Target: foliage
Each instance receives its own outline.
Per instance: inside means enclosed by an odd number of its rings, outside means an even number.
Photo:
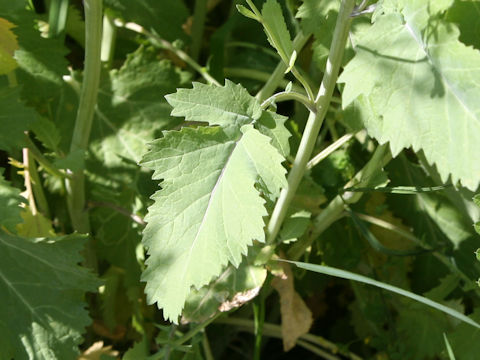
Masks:
[[[380,359],[477,359],[480,341],[480,198],[478,194],[480,181],[479,36],[479,7],[476,0],[240,0],[84,0],[0,1],[0,336],[0,359],[218,359],[323,358]]]

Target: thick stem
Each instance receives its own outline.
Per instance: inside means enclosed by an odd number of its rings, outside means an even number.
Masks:
[[[102,0],[84,0],[86,32],[85,61],[84,75],[75,125],[70,150],[70,152],[81,151],[86,152],[92,125],[97,99],[101,68],[102,15]],[[84,170],[82,169],[77,172],[71,172],[72,178],[66,180],[67,198],[68,207],[73,227],[78,233],[88,233],[90,230],[90,226],[85,200],[85,179]],[[94,251],[87,251],[86,258],[87,265],[95,267],[93,259]]]
[[[191,56],[193,60],[198,61],[199,56],[203,37],[205,21],[207,12],[207,0],[196,0],[195,5],[193,17],[192,31],[192,35]]]
[[[296,157],[288,177],[288,187],[282,190],[271,217],[267,229],[268,236],[267,243],[272,243],[277,236],[290,204],[305,172],[307,164],[311,156],[322,124],[328,109],[335,87],[340,67],[351,22],[350,15],[355,4],[355,0],[343,0],[340,9],[335,28],[331,47],[322,83],[315,101],[318,111],[310,113]]]

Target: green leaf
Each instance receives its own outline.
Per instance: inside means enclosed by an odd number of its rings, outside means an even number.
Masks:
[[[480,329],[480,324],[461,313],[448,307],[424,297],[394,286],[369,278],[368,277],[332,267],[306,263],[291,261],[287,261],[303,269],[323,274],[359,282],[375,286],[389,291],[409,298],[443,312],[476,328]]]
[[[147,268],[142,277],[147,281],[146,290],[148,303],[157,302],[159,307],[164,308],[164,317],[176,322],[191,287],[199,288],[209,283],[213,277],[219,275],[223,267],[229,262],[236,266],[240,264],[242,254],[247,254],[247,247],[254,239],[263,242],[265,237],[263,216],[267,215],[260,193],[254,186],[260,177],[269,193],[278,195],[280,188],[286,185],[285,170],[281,165],[283,158],[270,143],[270,139],[260,133],[250,125],[245,125],[239,130],[230,127],[225,130],[220,127],[183,128],[180,132],[165,132],[164,137],[151,144],[151,148],[141,162],[143,166],[154,170],[153,180],[163,179],[162,189],[153,196],[155,203],[150,207],[146,220],[148,224],[144,232],[143,242],[150,256],[146,262]]]
[[[66,157],[57,159],[53,162],[55,166],[60,169],[69,169],[75,172],[84,169],[84,162],[85,158],[84,151],[80,149],[67,153],[69,154]]]
[[[480,329],[473,329],[466,324],[462,323],[457,327],[453,333],[449,333],[449,340],[452,348],[458,359],[465,360],[476,360],[480,351]],[[470,320],[480,322],[480,310],[476,309],[470,317]]]
[[[278,52],[284,61],[288,61],[291,57],[294,50],[290,34],[286,25],[281,6],[279,4],[276,0],[267,0],[264,4],[262,10],[263,25],[264,25],[267,36],[270,43]]]
[[[308,228],[310,224],[311,213],[305,210],[301,210],[292,214],[285,220],[281,230],[279,234],[280,240],[285,243],[289,243],[295,241],[299,238],[305,233]]]
[[[24,145],[25,131],[29,129],[30,125],[37,119],[37,115],[34,111],[23,104],[20,99],[20,92],[18,88],[11,88],[7,87],[0,90],[0,127],[3,131],[0,131],[0,149],[5,150],[10,152],[15,149],[19,149]]]
[[[313,54],[312,59],[320,71],[324,71],[329,52],[330,45],[333,37],[333,29],[335,25],[340,5],[340,1],[328,1],[304,0],[302,4],[299,8],[296,17],[301,19],[300,25],[305,34],[314,34],[314,41],[312,45]]]
[[[286,158],[290,155],[290,148],[289,139],[291,136],[291,134],[284,124],[288,118],[270,111],[264,111],[261,116],[258,120],[256,124],[256,128],[263,134],[269,136],[272,140],[272,145],[275,146],[282,156]]]
[[[173,41],[177,39],[186,39],[186,34],[181,26],[186,23],[189,12],[187,8],[182,0],[169,1],[161,0],[138,0],[134,1],[126,0],[106,0],[105,5],[118,11],[125,20],[134,22],[144,27],[150,31],[155,31],[159,35],[169,41]]]
[[[452,5],[448,10],[446,17],[447,20],[454,23],[459,27],[460,33],[459,39],[466,45],[471,45],[480,50],[480,5],[477,0],[462,0],[460,1],[454,1]]]
[[[158,60],[157,55],[153,49],[141,47],[128,56],[121,69],[111,71],[100,87],[95,121],[93,122],[90,149],[96,159],[104,166],[112,167],[123,165],[125,158],[137,163],[147,148],[146,144],[160,135],[160,131],[180,123],[169,116],[170,107],[163,97],[167,94],[173,92],[178,87],[183,85],[188,79],[188,75],[174,67],[168,60]]]
[[[31,129],[34,133],[37,139],[42,142],[43,145],[48,149],[53,151],[57,151],[61,140],[60,134],[54,123],[46,118],[42,117],[39,117],[36,122],[32,124]]]
[[[468,189],[474,189],[480,184],[480,163],[469,154],[480,153],[480,110],[478,102],[480,91],[477,85],[480,81],[480,53],[458,41],[459,30],[453,25],[444,23],[434,17],[440,10],[444,10],[447,4],[422,0],[394,6],[385,14],[377,16],[374,25],[359,35],[354,59],[347,65],[338,82],[346,83],[343,93],[343,106],[347,107],[351,102],[358,98],[357,106],[366,107],[368,115],[363,120],[367,131],[381,143],[389,142],[394,157],[403,149],[411,147],[416,151],[423,150],[428,161],[436,165],[443,182],[447,182],[450,174],[454,183],[460,180]]]
[[[37,241],[11,236],[0,231],[0,314],[0,359],[72,359],[78,356],[78,346],[82,341],[82,333],[90,322],[83,298],[86,291],[95,291],[99,282],[85,269],[77,265],[82,259],[79,254],[85,242],[84,236],[74,235]]]
[[[412,360],[421,360],[434,357],[438,352],[443,342],[443,333],[449,329],[449,324],[448,320],[443,314],[421,305],[417,304],[401,308],[399,319],[397,321],[398,333],[408,350],[408,358]]]
[[[257,21],[261,21],[253,12],[244,6],[240,4],[237,4],[236,7],[239,13],[246,17],[250,18]]]
[[[447,349],[447,354],[448,352],[449,358],[451,360],[456,360],[455,356],[452,349],[447,337],[445,333],[443,335],[444,337],[445,345]]]
[[[0,167],[0,228],[4,227],[11,232],[15,232],[15,226],[22,221],[20,214],[22,208],[20,206],[25,200],[20,194],[20,190],[17,189],[11,186],[3,177],[4,169]]]
[[[174,108],[171,114],[173,116],[184,116],[186,121],[206,122],[212,125],[228,126],[233,125],[238,127],[249,123],[260,118],[262,111],[259,103],[239,84],[235,85],[231,80],[226,80],[225,85],[221,87],[212,86],[194,82],[193,89],[179,89],[175,94],[167,95],[166,98],[170,105]]]
[[[212,316],[218,311],[224,312],[241,306],[245,303],[249,301],[257,295],[266,278],[267,272],[264,267],[249,265],[245,258],[237,270],[232,266],[228,266],[224,272],[216,279],[206,286],[198,290],[193,290],[188,297],[183,311],[182,322],[203,322]]]
[[[331,32],[331,28],[327,26],[327,18],[336,18],[331,14],[337,14],[340,6],[338,1],[330,1],[304,0],[302,4],[299,8],[296,17],[301,19],[301,26],[305,34],[314,34],[316,38],[320,37],[326,33]]]
[[[21,9],[6,13],[4,7],[0,6],[0,16],[3,16],[10,21],[17,25],[13,30],[18,39],[19,49],[14,53],[19,67],[16,71],[18,82],[25,85],[22,89],[22,95],[28,100],[29,104],[33,104],[45,114],[52,110],[50,107],[60,93],[60,87],[63,81],[62,76],[68,74],[68,63],[65,57],[68,52],[61,38],[43,38],[35,23],[37,19],[37,15],[32,11]]]

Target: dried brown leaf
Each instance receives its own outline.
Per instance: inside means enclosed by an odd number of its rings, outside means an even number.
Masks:
[[[281,263],[284,271],[284,276],[274,278],[272,281],[272,286],[278,291],[280,298],[280,306],[282,321],[282,332],[284,351],[288,351],[294,347],[298,338],[308,332],[313,322],[312,313],[298,293],[295,291],[293,275],[289,264],[285,263]]]

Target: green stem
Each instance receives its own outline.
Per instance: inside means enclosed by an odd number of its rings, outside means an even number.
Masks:
[[[192,33],[191,56],[193,60],[198,61],[204,32],[204,28],[207,11],[207,0],[195,0],[195,5],[193,17]]]
[[[247,68],[224,68],[224,72],[227,77],[235,77],[246,78],[256,80],[262,82],[268,82],[272,75],[269,73],[263,71]],[[289,82],[289,81],[283,79],[283,75],[282,78],[274,85],[277,87],[286,88]],[[303,87],[296,85],[298,84],[293,84],[292,89],[297,92],[304,92]]]
[[[181,345],[192,338],[198,333],[204,329],[211,323],[216,320],[225,313],[219,312],[209,319],[199,324],[189,331],[187,333],[177,340],[173,342],[173,347],[176,347]]]
[[[101,61],[105,63],[109,69],[110,68],[113,60],[115,48],[115,44],[117,32],[117,28],[114,23],[114,18],[110,12],[111,11],[106,11],[103,20],[102,42],[101,45]]]
[[[49,28],[48,37],[55,37],[59,35],[64,32],[67,20],[68,10],[69,4],[69,0],[51,0],[50,4],[49,15]]]
[[[313,168],[313,167],[317,165],[331,154],[342,146],[351,139],[353,138],[354,134],[346,134],[333,143],[329,146],[323,150],[307,163],[306,167],[308,171],[309,170]]]
[[[348,358],[356,360],[361,360],[361,358],[356,355],[345,350],[339,347],[335,344],[327,340],[320,336],[313,335],[308,333],[300,336],[298,345],[303,347],[304,343],[300,343],[301,340],[319,346],[336,354],[340,354]],[[255,329],[255,322],[249,319],[230,317],[225,317],[218,319],[215,323],[218,324],[232,325],[241,328],[242,330],[254,333]],[[282,332],[281,327],[282,326],[265,322],[263,326],[264,335],[271,337],[282,338]]]
[[[86,152],[90,135],[97,99],[101,68],[102,15],[102,0],[84,0],[86,32],[85,61],[84,75],[77,114],[70,150],[71,153],[79,150]],[[67,179],[66,183],[68,208],[74,229],[80,233],[90,233],[90,225],[85,200],[85,175],[83,169],[76,172],[72,172],[72,179]],[[86,264],[95,268],[94,253],[91,248],[86,255]]]
[[[263,101],[272,95],[282,82],[285,76],[285,72],[288,66],[281,60],[274,71],[269,77],[262,89],[257,93],[256,97],[259,101]],[[309,36],[305,36],[303,33],[299,33],[293,41],[294,49],[299,53],[308,40]]]
[[[28,148],[22,148],[23,161],[23,165],[24,183],[26,191],[25,190],[25,195],[28,201],[28,205],[33,215],[37,215],[37,208],[35,202],[32,186],[32,183],[30,174],[30,170],[32,162],[30,156]]]
[[[62,179],[67,178],[71,178],[71,176],[61,171],[54,166],[41,152],[28,136],[25,137],[26,146],[30,151],[30,152],[38,163],[49,173],[54,176],[58,177]]]
[[[200,65],[193,59],[187,54],[183,51],[175,47],[169,42],[148,31],[141,26],[137,24],[133,23],[123,23],[119,21],[115,21],[116,25],[144,35],[154,40],[162,47],[172,52],[179,58],[185,62],[200,74],[208,83],[220,86],[222,85],[219,82],[209,74],[205,68]]]
[[[281,92],[272,96],[266,100],[261,104],[262,109],[266,109],[273,103],[292,100],[297,101],[305,105],[308,109],[312,111],[316,111],[314,103],[308,99],[305,95],[295,92]]]
[[[210,345],[206,332],[204,330],[203,336],[202,343],[204,351],[205,359],[208,360],[214,360]]]
[[[315,239],[332,224],[343,216],[345,207],[345,203],[350,204],[356,203],[360,200],[362,193],[345,192],[342,196],[337,195],[319,215],[313,219],[313,229],[309,237],[305,237],[303,241],[299,241],[292,246],[288,253],[288,258],[296,260],[300,258]],[[369,185],[375,178],[375,174],[391,160],[391,155],[388,149],[388,144],[378,146],[368,163],[355,176],[350,182],[345,185],[345,189],[355,184]]]
[[[343,0],[340,9],[335,28],[331,47],[323,79],[315,101],[318,111],[310,113],[293,166],[288,176],[288,187],[283,189],[273,211],[267,230],[268,236],[267,243],[271,243],[275,240],[277,236],[290,204],[305,172],[308,161],[312,153],[322,124],[328,109],[335,87],[344,52],[351,21],[350,15],[355,4],[355,0]]]

